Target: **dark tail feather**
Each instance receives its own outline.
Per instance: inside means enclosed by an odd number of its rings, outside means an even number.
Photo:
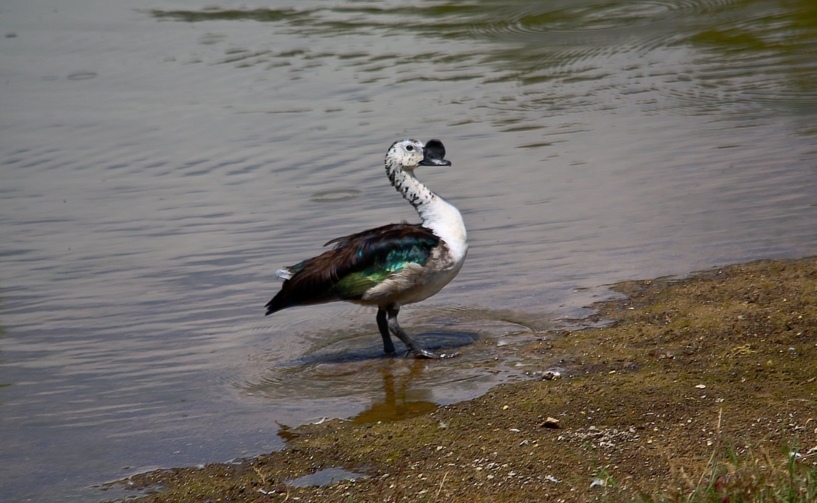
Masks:
[[[321,304],[340,299],[326,287],[312,290],[307,282],[306,286],[302,281],[285,280],[281,289],[265,306],[267,310],[264,316],[267,316],[281,310],[296,306]],[[316,290],[321,293],[315,293]]]
[[[281,295],[281,291],[264,306],[267,310],[264,316],[267,316],[283,309],[290,306],[290,304],[284,302]]]

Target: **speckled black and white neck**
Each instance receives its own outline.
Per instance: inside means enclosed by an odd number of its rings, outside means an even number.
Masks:
[[[423,159],[423,143],[416,140],[404,140],[394,143],[387,153],[385,161],[385,168],[389,179],[397,191],[415,208],[422,220],[422,226],[429,229],[444,241],[454,263],[460,265],[464,259],[467,251],[467,234],[461,214],[454,206],[430,190],[414,176],[414,170]]]

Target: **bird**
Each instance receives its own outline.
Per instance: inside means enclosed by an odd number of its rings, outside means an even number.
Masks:
[[[407,348],[406,357],[413,353],[416,358],[439,358],[457,355],[439,355],[423,348],[402,329],[397,320],[401,306],[422,301],[436,294],[458,274],[464,263],[468,249],[466,228],[461,214],[455,206],[433,192],[415,177],[414,170],[419,166],[451,166],[451,162],[445,159],[445,148],[441,140],[433,139],[425,143],[410,138],[392,143],[385,156],[385,170],[391,184],[414,208],[422,220],[421,224],[394,223],[330,240],[324,246],[334,245],[329,251],[277,271],[277,276],[284,280],[280,290],[266,305],[266,316],[287,308],[341,301],[377,307],[376,323],[383,340],[384,351],[388,356],[397,354],[391,335],[401,340]]]

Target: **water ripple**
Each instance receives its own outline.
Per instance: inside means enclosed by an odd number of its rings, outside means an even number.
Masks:
[[[7,421],[3,422],[4,456],[20,461],[0,474],[0,485],[13,500],[42,500],[27,489],[64,496],[68,479],[87,481],[124,458],[131,466],[192,464],[270,448],[276,421],[298,423],[328,414],[381,418],[476,394],[512,373],[494,365],[504,350],[548,327],[543,310],[578,317],[585,305],[606,295],[603,282],[686,272],[728,262],[814,253],[817,86],[817,8],[813,2],[713,0],[528,0],[420,3],[299,0],[281,8],[146,10],[140,0],[94,3],[89,0],[44,0],[67,14],[34,19],[27,2],[8,2],[3,14],[21,30],[4,45],[0,216],[3,220],[2,381]],[[467,223],[471,248],[466,266],[452,284],[428,302],[402,310],[400,322],[426,346],[460,350],[461,358],[437,363],[384,357],[372,310],[336,304],[292,310],[265,318],[263,306],[278,288],[275,270],[319,253],[330,238],[417,216],[389,186],[382,169],[384,149],[397,137],[439,135],[449,148],[453,170],[422,170],[421,179],[459,206]]]
[[[492,22],[472,23],[470,31],[476,38],[495,38],[510,34],[540,34],[552,32],[578,32],[608,30],[624,30],[682,19],[686,17],[712,13],[741,3],[737,0],[649,0],[626,2],[587,2],[583,5],[570,4],[560,8],[543,10],[538,6],[532,6],[530,2],[520,2],[515,6],[502,5],[503,9],[497,9]]]

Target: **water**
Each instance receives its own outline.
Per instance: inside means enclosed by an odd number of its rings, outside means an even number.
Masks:
[[[355,480],[366,476],[338,468],[329,468],[317,471],[313,474],[304,476],[289,482],[290,485],[297,487],[322,486],[328,485],[341,480]]]
[[[149,468],[223,461],[282,447],[288,426],[340,415],[363,422],[404,417],[473,396],[529,367],[513,346],[607,294],[604,285],[626,279],[676,274],[759,258],[797,257],[817,253],[817,8],[812,1],[708,0],[423,2],[408,8],[402,2],[306,1],[243,3],[41,0],[5,3],[0,9],[0,326],[0,498],[9,501],[98,501],[112,496],[95,486]],[[264,319],[262,306],[278,288],[273,271],[321,251],[320,245],[333,237],[417,216],[387,183],[381,161],[390,142],[406,137],[443,139],[454,167],[417,171],[422,180],[460,207],[469,230],[470,252],[460,276],[439,295],[401,312],[401,324],[428,347],[457,349],[461,358],[434,363],[382,359],[373,311],[343,304],[288,310]]]

